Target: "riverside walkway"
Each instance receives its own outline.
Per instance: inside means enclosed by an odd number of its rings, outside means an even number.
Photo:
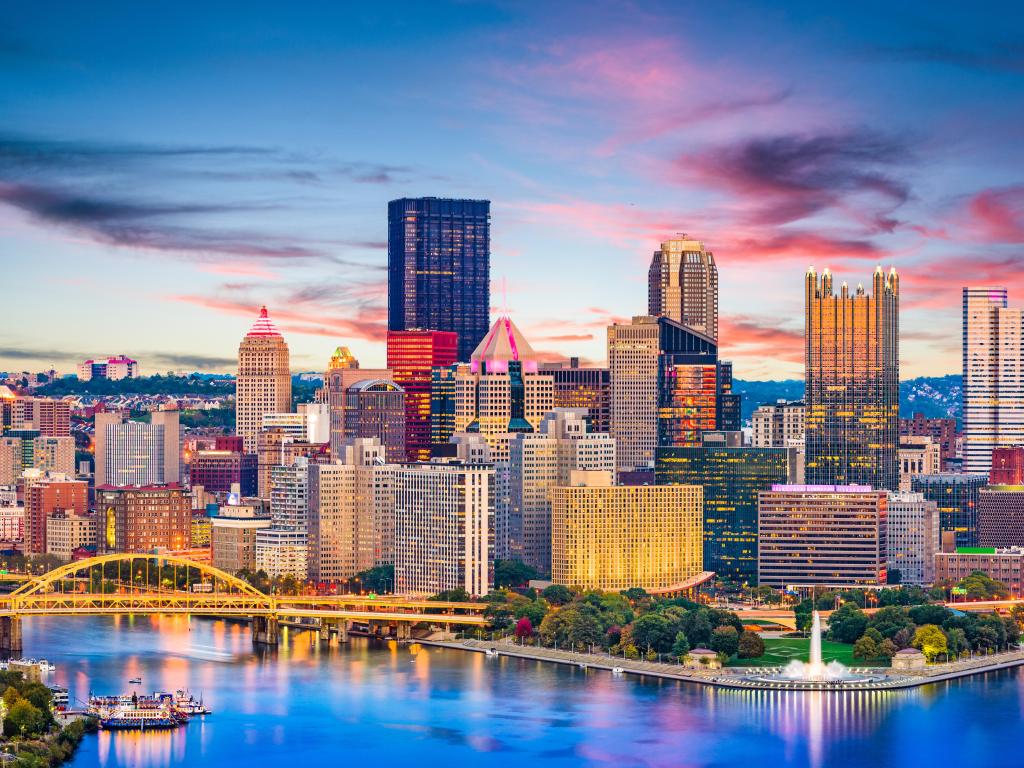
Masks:
[[[450,641],[419,641],[425,645],[482,653],[493,650],[499,655],[560,664],[586,669],[619,670],[623,673],[736,689],[798,690],[782,681],[767,681],[751,679],[772,669],[767,667],[729,667],[717,669],[688,667],[681,664],[626,659],[605,654],[579,653],[565,650],[519,645],[508,639],[490,641],[467,639]],[[889,668],[856,668],[850,671],[880,678],[861,682],[848,682],[841,685],[823,685],[818,691],[856,691],[905,689],[1024,665],[1024,649],[931,665],[919,670],[895,671]]]

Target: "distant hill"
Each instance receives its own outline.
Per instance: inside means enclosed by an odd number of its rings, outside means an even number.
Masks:
[[[900,384],[900,414],[908,417],[918,411],[928,417],[953,417],[961,420],[962,377],[957,373],[940,377],[921,377],[904,381]],[[734,390],[742,394],[742,418],[747,421],[759,405],[774,402],[780,399],[793,400],[803,398],[805,384],[802,380],[756,381],[734,380]]]

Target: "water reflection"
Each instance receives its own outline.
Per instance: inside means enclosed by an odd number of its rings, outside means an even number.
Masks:
[[[968,683],[950,683],[907,692],[797,692],[712,689],[681,683],[612,676],[603,672],[414,646],[355,641],[343,648],[322,646],[308,633],[288,631],[279,649],[254,651],[245,624],[179,617],[33,619],[25,624],[26,653],[56,662],[58,680],[77,698],[130,690],[129,678],[142,676],[141,690],[188,688],[203,697],[215,714],[174,732],[104,734],[86,740],[73,765],[144,768],[188,764],[232,767],[344,759],[355,764],[440,764],[504,766],[604,764],[658,766],[774,765],[847,768],[866,765],[934,766],[935,762],[993,766],[983,756],[1016,754],[1014,734],[1023,720],[1024,696],[1017,673],[994,675]],[[957,738],[951,739],[949,723],[956,723]]]

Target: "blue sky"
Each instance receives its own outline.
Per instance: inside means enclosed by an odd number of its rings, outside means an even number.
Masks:
[[[901,271],[904,376],[953,372],[959,369],[959,293],[964,283],[1007,285],[1016,304],[1024,300],[1024,165],[1024,15],[1009,4],[867,3],[829,9],[813,3],[389,3],[377,8],[335,3],[68,3],[53,5],[0,3],[0,244],[6,321],[0,328],[0,369],[68,369],[83,357],[123,352],[138,358],[146,370],[231,370],[239,339],[265,302],[289,341],[295,370],[322,369],[335,345],[349,345],[366,366],[384,361],[386,201],[406,195],[477,197],[492,199],[493,305],[507,308],[535,347],[551,355],[603,360],[606,323],[646,311],[646,266],[659,240],[681,231],[704,240],[720,264],[721,353],[735,362],[737,378],[801,377],[803,273],[830,266],[840,280],[868,283],[875,263]]]

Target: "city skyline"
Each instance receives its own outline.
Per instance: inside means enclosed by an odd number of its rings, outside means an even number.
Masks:
[[[1024,239],[1024,188],[1014,170],[1022,151],[1009,127],[1020,122],[1020,57],[1009,29],[997,34],[960,9],[888,9],[881,33],[870,9],[842,9],[839,21],[809,7],[793,14],[751,4],[729,14],[672,6],[533,9],[491,5],[351,10],[324,5],[289,15],[264,5],[251,15],[213,9],[208,27],[189,25],[187,15],[117,4],[89,11],[69,5],[55,21],[26,6],[7,13],[0,54],[12,63],[0,75],[5,111],[0,136],[0,258],[21,288],[5,298],[12,320],[0,338],[0,369],[72,371],[82,360],[122,352],[138,360],[144,374],[173,370],[231,371],[238,339],[265,303],[292,347],[292,370],[323,370],[334,348],[347,345],[366,367],[383,368],[385,358],[387,202],[404,197],[433,196],[491,200],[491,319],[507,309],[541,356],[603,361],[606,325],[645,313],[648,262],[659,243],[685,231],[715,253],[720,283],[720,356],[733,362],[737,378],[801,378],[803,345],[800,279],[809,265],[855,283],[878,264],[901,273],[902,375],[956,373],[960,367],[960,291],[964,285],[1005,287],[1013,296],[1024,292],[1016,249]]]

